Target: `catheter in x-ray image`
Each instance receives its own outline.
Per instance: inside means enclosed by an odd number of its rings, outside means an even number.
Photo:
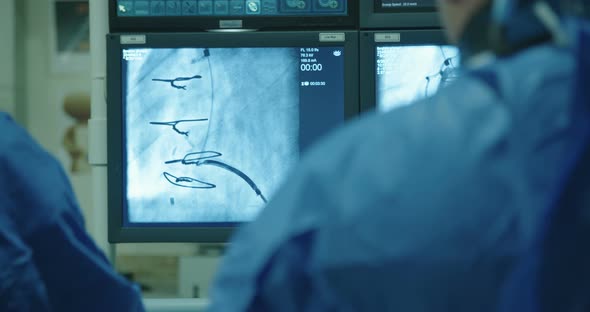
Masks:
[[[126,191],[128,220],[133,223],[190,223],[239,222],[251,220],[265,204],[267,200],[282,183],[282,179],[299,157],[299,61],[298,48],[200,48],[154,49],[132,49],[124,51],[126,74],[125,116],[126,154]]]
[[[376,88],[377,110],[384,112],[402,106],[407,105],[419,100],[433,95],[440,89],[445,87],[458,78],[460,59],[458,49],[450,46],[377,46],[376,51]]]

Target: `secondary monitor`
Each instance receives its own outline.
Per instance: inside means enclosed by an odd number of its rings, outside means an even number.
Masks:
[[[385,112],[403,106],[411,104],[421,99],[429,97],[445,86],[453,83],[460,75],[460,54],[457,48],[447,44],[442,31],[375,31],[361,33],[361,94],[361,107],[362,111],[376,110],[380,112]]]
[[[411,29],[440,27],[441,24],[438,16],[436,0],[417,0],[409,1],[387,0],[368,0],[360,2],[360,25],[361,29],[393,29],[413,28]]]
[[[261,30],[324,28],[355,29],[358,25],[358,0],[182,0],[109,0],[110,32],[129,32],[133,31],[148,32],[161,32],[194,31],[222,29],[257,29]]]
[[[301,155],[321,137],[358,114],[358,32],[257,32],[251,33],[220,33],[108,35],[108,141],[109,241],[117,242],[225,242],[235,227],[256,217],[286,179]]]

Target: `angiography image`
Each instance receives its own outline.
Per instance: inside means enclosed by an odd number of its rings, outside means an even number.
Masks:
[[[298,48],[183,48],[179,49],[124,49],[125,111],[127,223],[192,223],[241,222],[251,220],[265,205],[299,157],[299,70]]]
[[[458,78],[460,59],[458,48],[447,46],[379,46],[376,50],[376,88],[377,110],[384,112],[402,106],[410,104],[416,101],[433,95],[441,88],[451,83]]]

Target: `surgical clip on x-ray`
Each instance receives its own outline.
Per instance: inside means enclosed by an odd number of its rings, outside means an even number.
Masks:
[[[156,78],[152,79],[152,81],[161,82],[165,82],[170,83],[170,84],[173,88],[178,89],[186,90],[186,85],[179,85],[175,83],[178,82],[182,82],[189,81],[195,79],[199,79],[203,77],[199,75],[195,75],[191,77],[179,77],[172,79],[162,79]]]
[[[179,134],[186,136],[188,136],[189,132],[187,131],[181,131],[181,130],[177,128],[177,125],[181,123],[198,122],[207,121],[210,119],[206,118],[202,118],[200,119],[193,119],[181,120],[166,122],[150,122],[151,125],[156,125],[171,126],[173,130]]]

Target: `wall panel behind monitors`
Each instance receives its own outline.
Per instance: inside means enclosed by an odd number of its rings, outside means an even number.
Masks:
[[[361,80],[361,111],[369,111],[375,109],[380,112],[385,112],[414,102],[433,95],[441,88],[451,83],[459,77],[460,54],[457,48],[447,45],[443,32],[439,30],[417,30],[413,31],[361,31],[360,41],[361,45],[360,53],[361,61],[360,66]]]
[[[436,7],[435,0],[412,0],[408,1],[390,0],[366,0],[360,2],[360,17],[359,21],[361,29],[388,29],[417,28],[427,28],[440,27],[440,23]]]
[[[356,29],[358,25],[358,0],[182,0],[109,0],[110,32],[162,32],[197,31],[219,29],[282,29],[287,30],[320,28]]]

